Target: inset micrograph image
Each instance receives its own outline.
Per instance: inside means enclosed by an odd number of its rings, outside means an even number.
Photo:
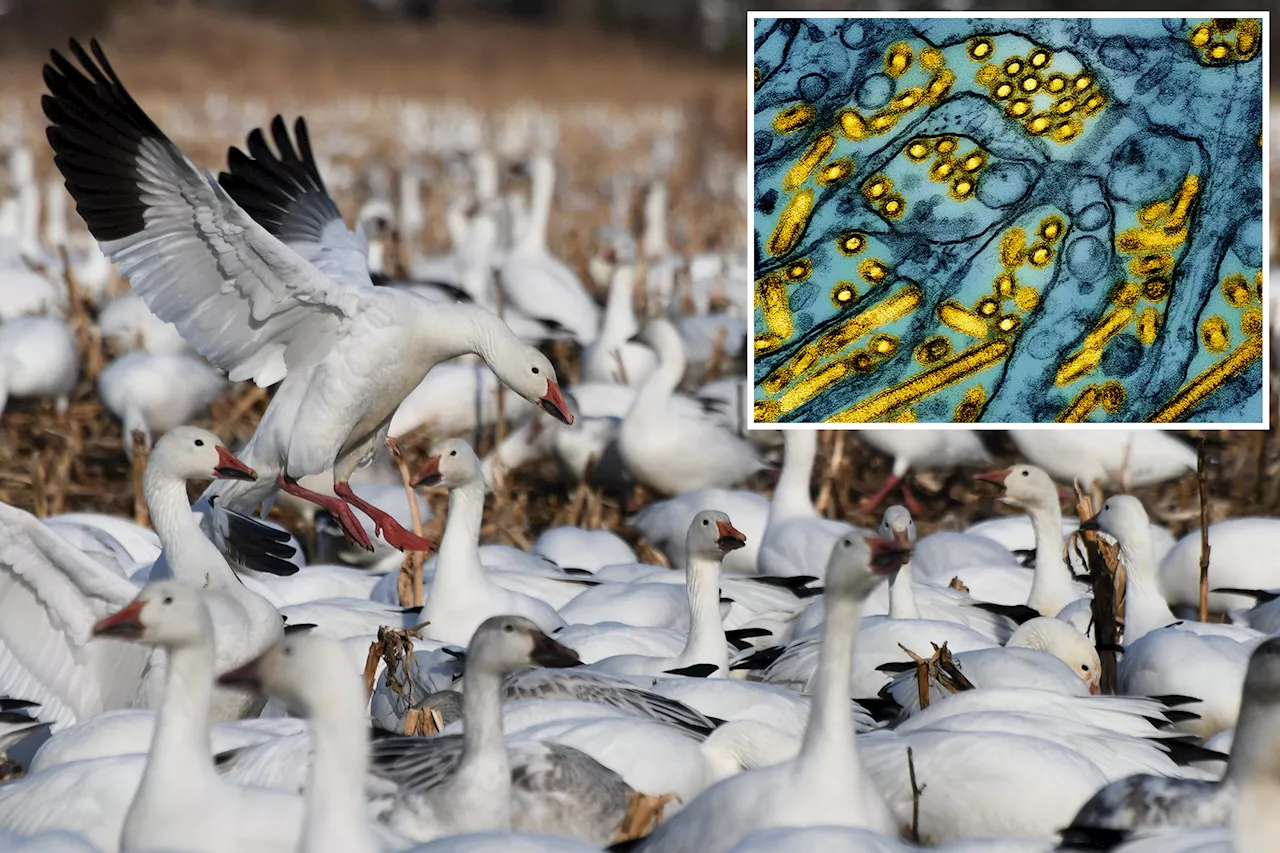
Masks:
[[[1195,423],[1252,426],[1264,425],[1265,341],[1264,127],[1263,20],[1108,17],[1040,18],[756,18],[754,26],[754,421],[758,423]]]

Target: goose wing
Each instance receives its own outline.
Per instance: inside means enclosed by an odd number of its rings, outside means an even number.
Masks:
[[[109,709],[133,705],[151,650],[134,644],[92,640],[93,623],[133,600],[138,590],[132,582],[74,548],[28,512],[0,503],[0,690],[41,703],[40,718],[64,724]]]
[[[250,379],[265,387],[283,379],[288,372],[312,366],[328,353],[359,311],[362,290],[331,279],[253,220],[218,183],[195,167],[140,108],[117,77],[96,41],[91,43],[92,57],[74,40],[69,47],[83,71],[54,50],[43,74],[49,93],[42,98],[43,111],[51,123],[46,134],[77,209],[105,253],[131,281],[132,286],[157,316],[171,323],[211,362],[227,371],[232,382]]]

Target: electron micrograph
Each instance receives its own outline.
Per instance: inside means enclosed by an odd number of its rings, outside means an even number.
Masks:
[[[1262,20],[1155,18],[761,18],[754,20],[754,420],[758,423],[1063,422],[1263,424],[1264,417],[1263,34]]]

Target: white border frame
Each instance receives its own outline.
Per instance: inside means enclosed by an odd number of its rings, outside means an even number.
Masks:
[[[1129,429],[1164,431],[1211,430],[1251,431],[1271,430],[1271,322],[1271,259],[1272,247],[1270,174],[1272,149],[1271,106],[1270,11],[1141,13],[1120,11],[1071,13],[1015,12],[986,13],[950,12],[915,13],[907,12],[806,11],[787,10],[783,11],[748,11],[746,61],[747,109],[746,130],[750,204],[746,218],[746,241],[752,313],[754,319],[755,260],[754,241],[755,160],[754,155],[755,90],[754,82],[755,24],[759,18],[826,19],[931,19],[1108,18],[1137,19],[1262,18],[1263,137],[1263,306],[1263,423],[1214,423],[1180,422],[1170,424],[1138,423],[916,423],[869,423],[865,424],[776,422],[756,423],[754,419],[755,368],[753,319],[747,330],[748,385],[752,393],[749,410],[745,413],[748,430],[805,429],[825,430],[928,429],[1026,430],[1051,429],[1082,429],[1099,431]]]

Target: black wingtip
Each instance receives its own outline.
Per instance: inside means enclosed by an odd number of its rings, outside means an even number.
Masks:
[[[996,615],[1003,616],[1012,620],[1017,624],[1021,624],[1043,615],[1040,612],[1026,605],[1006,605],[987,602],[973,602],[968,605]]]
[[[715,664],[702,663],[663,671],[667,674],[696,678],[708,678],[719,669]]]

